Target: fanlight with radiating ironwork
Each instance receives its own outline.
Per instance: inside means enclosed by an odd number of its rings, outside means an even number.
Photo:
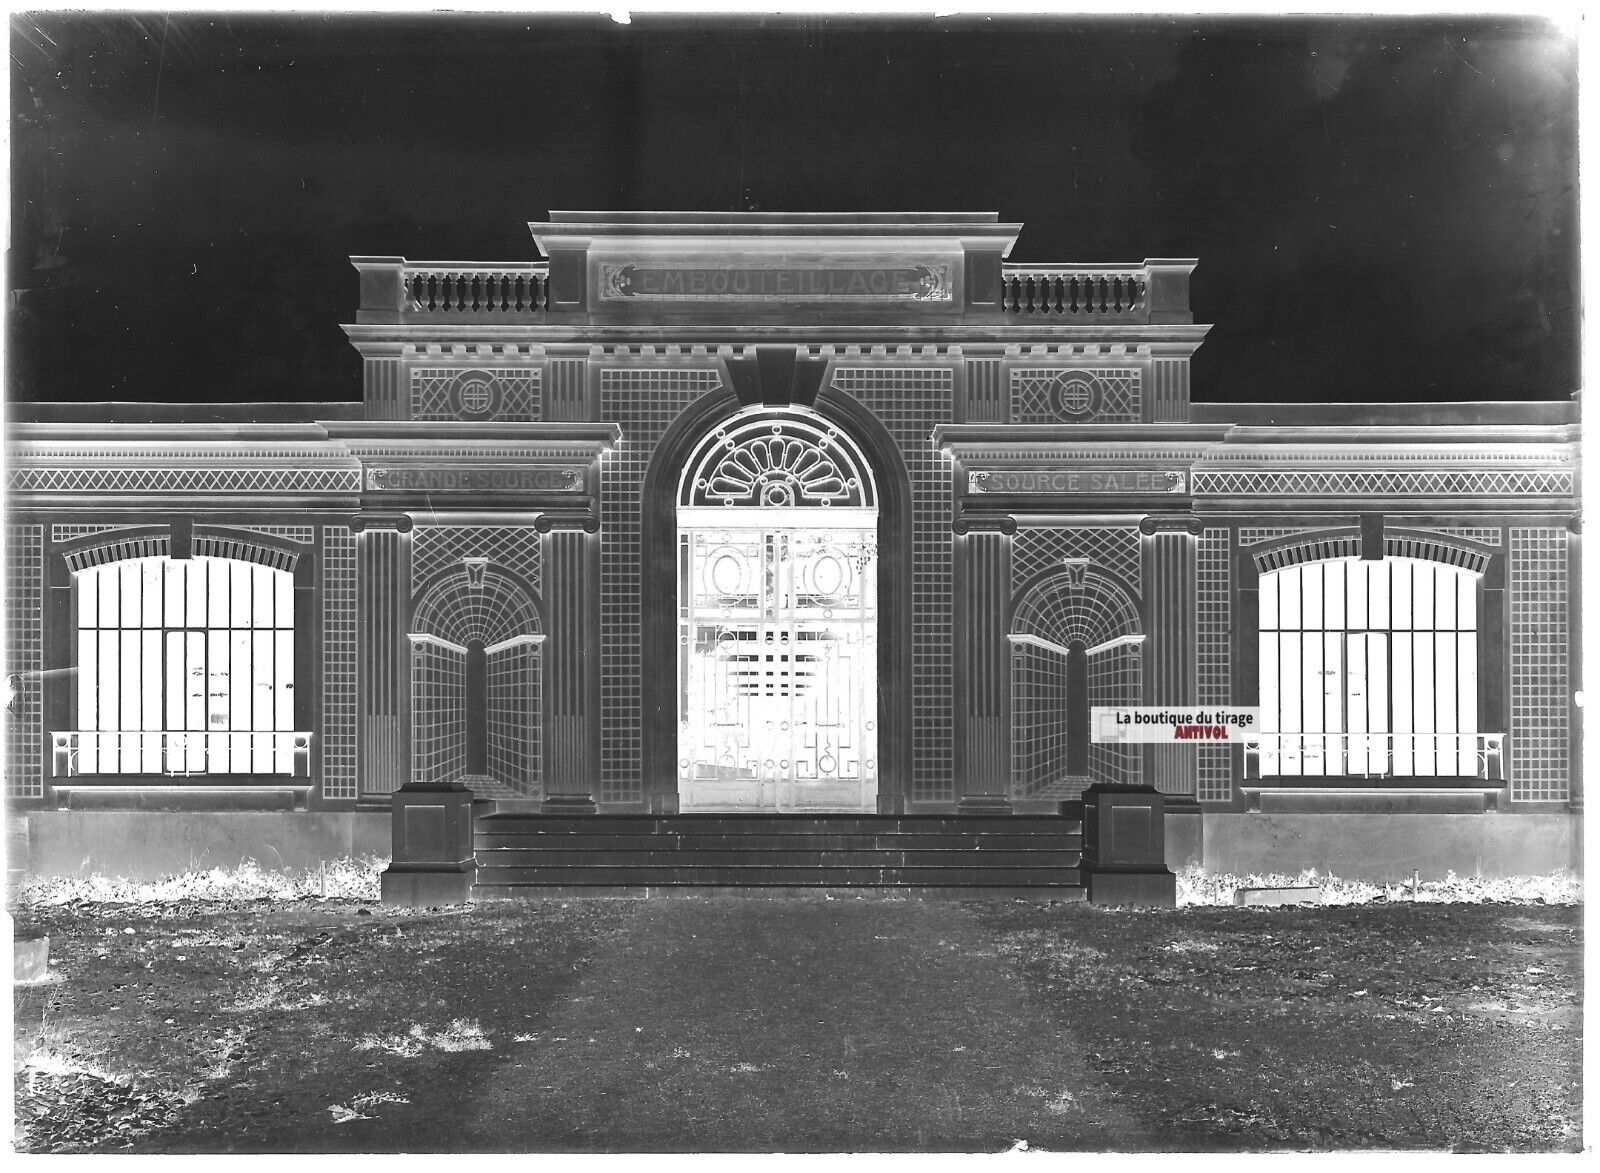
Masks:
[[[858,507],[876,505],[873,484],[864,459],[846,435],[819,418],[813,420],[789,413],[764,412],[737,417],[709,433],[686,465],[679,496],[680,506],[774,507],[821,506]]]

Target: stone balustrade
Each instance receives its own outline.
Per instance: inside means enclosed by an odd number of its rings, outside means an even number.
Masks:
[[[489,266],[469,264],[429,263],[406,264],[401,270],[403,312],[409,316],[443,316],[475,314],[533,314],[548,309],[549,287],[548,264],[529,263]]]
[[[351,257],[362,279],[359,322],[447,321],[472,319],[527,320],[556,310],[583,312],[582,298],[556,305],[548,262],[418,262],[399,257]],[[1186,324],[1194,321],[1189,305],[1189,279],[1196,262],[1191,259],[1169,259],[1122,265],[1047,264],[1043,265],[1004,264],[1000,275],[999,306],[1001,314],[1059,324],[1110,325]],[[974,313],[994,314],[994,300],[973,294]]]
[[[1029,265],[1004,264],[1001,279],[1001,306],[1005,313],[1101,324],[1189,323],[1194,320],[1189,308],[1189,276],[1196,264],[1193,260],[1146,260],[1142,264],[1115,266],[1070,264]]]
[[[1002,302],[1007,313],[1079,316],[1143,317],[1147,311],[1148,280],[1142,270],[1089,269],[1077,266],[1005,266],[1002,280]]]

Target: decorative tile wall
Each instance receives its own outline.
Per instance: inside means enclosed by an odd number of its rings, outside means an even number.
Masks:
[[[6,788],[8,796],[18,798],[43,798],[42,773],[45,733],[42,722],[42,695],[40,674],[42,670],[43,532],[42,525],[14,524],[6,526],[6,590],[5,607],[6,675],[15,677],[16,692],[11,700],[6,722]]]
[[[322,622],[323,626],[322,683],[322,796],[329,800],[354,800],[357,796],[356,754],[357,664],[356,629],[356,538],[347,526],[326,525],[322,537]]]
[[[1510,788],[1513,801],[1563,801],[1569,797],[1569,717],[1568,534],[1563,528],[1514,528],[1510,530],[1511,657]]]
[[[1205,528],[1198,542],[1197,627],[1197,702],[1203,705],[1226,705],[1231,703],[1231,674],[1230,555],[1227,528]],[[1226,802],[1232,799],[1231,750],[1223,746],[1197,746],[1197,800]]]
[[[856,398],[880,420],[898,445],[908,470],[913,506],[912,626],[913,752],[911,801],[950,801],[954,798],[951,660],[952,632],[952,554],[950,466],[946,457],[931,445],[932,427],[951,418],[954,373],[946,367],[838,367],[833,373],[833,386]]]
[[[602,466],[602,753],[600,797],[601,801],[633,801],[642,798],[642,749],[640,729],[640,496],[643,480],[656,446],[672,422],[694,400],[720,386],[719,374],[714,369],[617,367],[601,371],[601,419],[621,425],[622,441],[604,456]]]

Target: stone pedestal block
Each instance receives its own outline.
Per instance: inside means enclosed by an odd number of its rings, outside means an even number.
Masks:
[[[388,905],[425,906],[468,902],[476,871],[473,843],[473,793],[460,783],[439,784],[408,784],[392,796],[392,863],[381,877],[382,902]]]
[[[1169,907],[1176,906],[1176,877],[1165,865],[1164,796],[1152,786],[1096,784],[1085,791],[1083,798],[1084,840],[1082,867],[1090,903]]]

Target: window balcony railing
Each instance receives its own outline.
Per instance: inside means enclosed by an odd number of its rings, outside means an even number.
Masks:
[[[310,778],[310,731],[240,731],[218,732],[72,730],[52,732],[53,777],[64,778],[104,775],[143,775],[177,777],[244,775]]]
[[[1503,781],[1503,733],[1264,733],[1245,743],[1245,779],[1280,778],[1355,778],[1402,781],[1418,778],[1462,778],[1493,784]]]

